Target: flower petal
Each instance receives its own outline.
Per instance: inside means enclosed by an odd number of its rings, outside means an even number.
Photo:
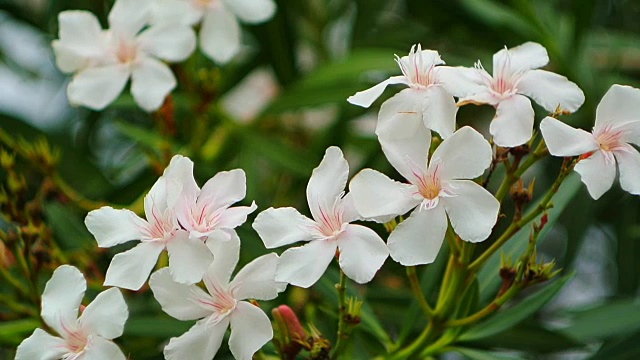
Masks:
[[[457,107],[453,96],[440,85],[431,85],[426,90],[426,97],[423,106],[423,118],[425,126],[439,134],[443,138],[447,138],[455,131]]]
[[[102,29],[98,20],[91,12],[85,11],[63,11],[58,15],[59,29],[59,39],[52,43],[54,51],[56,55],[56,65],[64,72],[71,73],[81,69],[91,63],[92,58],[100,56],[105,50],[105,43]]]
[[[620,176],[620,182],[622,189],[634,195],[640,195],[640,154],[636,149],[629,145],[626,145],[626,149],[619,151],[614,151],[615,157],[618,163],[618,167]]]
[[[632,121],[640,121],[640,90],[632,87],[614,84],[603,97],[597,108],[594,132],[598,132],[608,126],[614,127]]]
[[[289,283],[296,286],[307,288],[316,283],[324,273],[335,254],[337,247],[337,242],[330,240],[314,240],[303,246],[291,248],[287,250],[282,254],[276,270],[276,281]]]
[[[54,272],[51,278],[47,283],[44,291],[42,295],[41,308],[41,315],[45,322],[59,334],[63,336],[69,331],[73,331],[76,326],[79,308],[86,289],[86,281],[82,273],[75,267],[68,265],[60,265]]]
[[[296,209],[289,207],[283,208],[270,208],[260,213],[256,218],[252,225],[262,240],[266,248],[270,249],[300,241],[308,241],[314,238],[316,225],[314,221],[300,214]]]
[[[203,52],[215,62],[223,64],[228,62],[237,54],[240,49],[241,41],[241,34],[239,25],[234,15],[224,7],[220,6],[210,10],[205,14],[200,33],[200,46]]]
[[[358,92],[347,99],[349,103],[366,108],[370,107],[375,100],[380,97],[388,85],[403,84],[409,84],[405,76],[394,76],[366,90]]]
[[[486,169],[490,166],[492,159],[492,151],[491,146],[484,138],[481,134],[469,126],[465,126],[457,131],[451,136],[443,141],[434,152],[431,159],[430,168],[437,165],[438,177],[441,179],[472,179],[482,175]]]
[[[273,338],[273,330],[268,316],[258,307],[243,301],[238,303],[236,308],[230,316],[231,329],[231,333],[229,341],[229,347],[235,359],[240,360],[251,360],[255,352],[256,352],[270,340]]]
[[[110,264],[105,277],[104,286],[115,286],[126,289],[133,290],[138,290],[144,284],[156,263],[159,255],[165,247],[162,242],[154,241],[142,242],[130,250],[118,254],[114,256]]]
[[[342,199],[342,204],[343,212],[342,219],[344,223],[349,223],[358,220],[362,220],[362,216],[360,215],[355,207],[355,203],[354,203],[352,193],[347,193]]]
[[[533,132],[534,116],[534,112],[529,99],[521,95],[514,95],[510,97],[502,100],[497,106],[496,115],[490,125],[490,132],[493,136],[494,143],[499,146],[504,147],[513,147],[521,145],[530,140]]]
[[[119,96],[126,84],[129,78],[130,72],[128,68],[121,64],[116,64],[99,67],[87,68],[77,73],[70,82],[67,89],[67,94],[69,101],[72,105],[81,105],[96,110],[102,110]]]
[[[195,202],[200,189],[197,184],[194,177],[193,172],[194,163],[187,157],[179,155],[172,156],[172,158],[168,167],[164,170],[163,175],[169,181],[175,181],[176,186],[168,186],[166,190],[167,202],[169,207],[173,207],[180,200],[184,199],[190,202]]]
[[[385,134],[389,137],[399,138],[405,136],[412,134],[407,131],[400,130],[407,125],[420,122],[424,123],[422,119],[422,112],[427,92],[423,89],[408,88],[401,91],[383,103],[378,114],[378,120],[375,131],[377,135]],[[397,131],[400,131],[394,137],[392,134]]]
[[[217,209],[226,207],[243,199],[246,195],[246,176],[244,171],[240,169],[235,169],[230,171],[218,172],[215,176],[208,180],[202,188],[198,201],[199,203],[204,202],[208,204],[210,209]]]
[[[159,108],[168,94],[176,87],[176,80],[169,67],[165,64],[151,57],[142,57],[133,69],[132,76],[131,92],[137,104],[146,111],[150,112]]]
[[[333,146],[326,149],[325,155],[319,165],[313,171],[308,183],[306,191],[309,207],[313,217],[316,221],[320,221],[323,216],[323,211],[326,212],[333,207],[337,197],[344,192],[347,183],[349,172],[349,166],[340,148]]]
[[[169,264],[170,272],[174,280],[180,283],[193,284],[201,281],[203,275],[213,260],[213,255],[204,242],[198,238],[190,237],[188,232],[180,229],[167,244],[167,249],[169,256]]]
[[[482,91],[486,90],[483,80],[491,76],[485,71],[471,67],[460,67],[438,66],[432,70],[435,72],[438,83],[442,85],[451,94],[459,98],[463,98]]]
[[[391,257],[396,261],[405,266],[411,266],[425,264],[429,264],[435,261],[443,242],[446,230],[448,225],[445,211],[443,206],[437,206],[431,209],[418,209],[414,210],[411,216],[398,225],[389,236],[387,243]]]
[[[357,174],[350,182],[349,187],[356,208],[361,215],[366,219],[377,219],[383,222],[389,221],[393,217],[404,214],[419,204],[421,200],[413,194],[417,193],[417,188],[413,185],[405,184],[398,182],[392,180],[385,175],[377,171],[370,169],[364,169]]]
[[[161,219],[155,218],[165,212],[168,207],[168,194],[167,177],[161,176],[154,184],[144,198],[144,208],[146,217],[148,222],[153,224]]]
[[[574,170],[580,174],[582,182],[587,186],[587,190],[594,200],[596,200],[602,196],[605,192],[611,188],[616,174],[616,169],[615,162],[612,162],[606,159],[602,151],[598,150],[586,159],[581,159],[576,165]]]
[[[338,244],[340,251],[339,261],[340,267],[347,276],[358,283],[363,284],[372,280],[376,273],[382,266],[384,262],[389,255],[389,250],[384,242],[376,232],[366,227],[359,225],[350,224],[338,238]]]
[[[246,206],[232,207],[225,210],[221,215],[218,221],[218,227],[225,229],[233,229],[245,223],[247,219],[247,216],[253,212],[257,209],[257,205],[253,201],[251,206]]]
[[[241,20],[248,23],[258,23],[263,22],[271,18],[274,14],[276,10],[276,4],[271,0],[224,0],[224,4],[228,8]]]
[[[66,345],[66,341],[61,338],[52,336],[40,328],[36,328],[33,334],[21,342],[16,351],[15,360],[55,360],[60,359],[63,355],[67,353]]]
[[[193,30],[190,26],[185,26],[174,24],[167,24],[163,25],[154,25],[143,31],[137,38],[142,50],[159,58],[171,62],[179,62],[184,60],[192,54],[196,46],[196,36]]]
[[[509,74],[513,74],[527,70],[540,68],[548,64],[549,60],[548,54],[545,48],[540,44],[532,42],[528,42],[512,48],[504,48],[493,55],[493,71],[494,75],[503,69]]]
[[[488,238],[494,225],[496,224],[500,208],[500,203],[493,195],[481,186],[470,180],[453,180],[448,183],[452,188],[455,196],[441,198],[441,200],[454,230],[460,237],[463,240],[471,242],[478,242],[483,241]]]
[[[152,2],[145,0],[116,0],[108,16],[108,21],[110,26],[110,30],[114,32],[119,36],[130,38],[133,38],[147,23],[151,14],[151,10]]]
[[[581,129],[576,129],[552,117],[545,117],[540,124],[540,129],[550,154],[554,156],[574,156],[584,154],[598,149],[599,147],[592,134]]]
[[[203,307],[197,304],[208,303],[212,301],[211,297],[196,285],[187,285],[176,282],[171,276],[169,269],[165,267],[153,273],[149,280],[149,285],[157,302],[161,305],[163,311],[176,319],[184,321],[200,319],[210,315],[211,311],[207,310]]]
[[[229,324],[229,318],[224,318],[218,323],[211,325],[207,324],[208,317],[199,321],[184,334],[179,337],[171,338],[170,342],[164,349],[164,355],[166,360],[182,360],[186,359],[195,360],[210,360],[214,358],[221,345],[225,333]]]
[[[240,239],[234,230],[219,230],[220,232],[224,231],[225,235],[229,238],[225,240],[214,238],[209,238],[206,243],[207,246],[215,258],[205,273],[205,277],[214,275],[226,284],[228,284],[239,259],[240,249]]]
[[[186,25],[194,25],[201,21],[204,12],[204,8],[199,6],[194,3],[181,0],[157,0],[153,3],[150,23],[154,25],[159,24],[176,23]]]
[[[234,289],[234,297],[239,300],[249,299],[264,300],[270,300],[276,298],[280,292],[284,291],[286,287],[286,283],[278,282],[275,281],[276,268],[279,261],[278,255],[274,253],[270,253],[257,258],[241,269],[230,284],[230,288]]]
[[[127,304],[118,288],[110,288],[100,293],[96,297],[85,309],[78,320],[82,328],[92,334],[96,334],[110,340],[121,336],[123,332],[125,323],[129,315]]]
[[[548,71],[540,70],[532,70],[525,73],[521,78],[517,86],[519,93],[526,95],[533,99],[546,110],[551,112],[556,110],[559,106],[563,110],[574,112],[584,103],[585,97],[583,91],[574,83],[570,81],[565,77]]]
[[[110,247],[132,240],[139,240],[143,235],[143,229],[149,225],[146,222],[131,211],[126,209],[117,210],[107,206],[89,212],[85,219],[85,224],[87,228],[96,239],[98,246],[103,248]]]
[[[83,360],[126,360],[125,356],[119,347],[113,342],[107,339],[95,335],[92,339],[91,344],[85,350]]]

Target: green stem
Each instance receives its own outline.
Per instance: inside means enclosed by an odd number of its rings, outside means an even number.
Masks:
[[[505,292],[485,307],[477,312],[465,318],[457,319],[450,320],[445,323],[445,327],[457,327],[469,325],[474,323],[480,320],[489,315],[495,311],[519,292],[522,287],[520,284],[512,286]]]
[[[395,360],[408,359],[421,348],[423,347],[423,344],[427,342],[433,336],[436,326],[434,319],[432,317],[428,324],[422,332],[415,341],[397,353],[390,357],[391,360]]]
[[[331,359],[338,359],[340,354],[344,349],[346,345],[348,339],[348,335],[346,331],[345,313],[346,307],[346,303],[345,299],[346,295],[346,276],[340,268],[340,277],[339,284],[335,285],[338,293],[338,315],[339,319],[338,324],[338,328],[336,344],[331,355]]]
[[[18,281],[15,277],[8,272],[8,270],[3,267],[0,267],[0,276],[5,282],[9,284],[13,287],[19,292],[22,297],[28,298],[29,296],[29,292],[27,288],[23,286],[23,284]]]
[[[547,150],[546,145],[543,139],[541,139],[536,148],[518,167],[512,166],[507,166],[507,173],[504,179],[494,197],[500,202],[506,196],[513,185],[530,167],[547,154]]]
[[[409,280],[413,294],[426,317],[429,318],[433,316],[434,311],[428,303],[425,298],[420,287],[419,281],[416,272],[415,266],[407,266],[406,269],[407,276]]]

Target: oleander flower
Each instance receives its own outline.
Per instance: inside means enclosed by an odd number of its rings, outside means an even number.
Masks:
[[[409,55],[401,58],[396,55],[396,60],[403,74],[402,76],[393,76],[369,89],[357,93],[346,100],[352,104],[368,108],[383,92],[388,85],[399,84],[406,84],[409,88],[402,91],[383,103],[378,116],[378,123],[376,129],[376,135],[385,127],[403,127],[403,118],[407,116],[417,116],[423,119],[426,127],[436,132],[445,138],[451,135],[455,129],[455,119],[457,111],[454,98],[441,83],[440,70],[444,67],[436,66],[445,64],[436,50],[422,50],[420,43],[412,47]]]
[[[394,260],[406,266],[433,263],[442,244],[449,221],[460,239],[471,242],[480,242],[488,237],[497,220],[500,204],[488,191],[470,179],[480,176],[489,167],[492,157],[491,146],[478,132],[469,127],[463,127],[442,142],[428,162],[430,142],[430,132],[414,119],[402,130],[414,136],[397,139],[394,132],[384,133],[380,137],[383,150],[389,161],[410,183],[400,183],[375,170],[364,169],[353,178],[349,186],[356,209],[364,218],[384,222],[415,208],[409,217],[399,224],[390,235],[387,242],[391,256]]]
[[[293,208],[269,208],[258,215],[253,225],[267,248],[272,248],[300,241],[309,241],[306,245],[288,249],[281,255],[276,274],[276,280],[305,288],[311,286],[320,278],[339,249],[338,261],[341,268],[348,277],[359,283],[369,282],[380,268],[388,256],[388,250],[383,240],[372,230],[361,225],[349,224],[360,217],[354,207],[351,195],[344,193],[349,171],[348,164],[339,148],[331,147],[326,150],[325,155],[319,166],[314,169],[307,187],[307,197],[313,220],[306,217]]]
[[[248,299],[267,300],[273,299],[286,288],[286,284],[274,280],[278,257],[274,252],[255,259],[238,272],[234,279],[229,281],[238,260],[241,241],[233,230],[230,240],[209,243],[214,260],[204,275],[203,279],[207,292],[196,285],[186,285],[174,281],[166,268],[156,271],[151,277],[149,283],[155,297],[167,314],[179,320],[198,320],[194,326],[180,337],[172,338],[164,350],[165,358],[169,360],[191,359],[196,360],[210,360],[215,356],[222,342],[227,328],[231,326],[229,346],[234,358],[241,360],[250,360],[254,354],[274,336],[269,318],[260,308],[244,300]]]
[[[181,156],[175,156],[163,174],[156,182],[144,199],[144,206],[146,220],[139,217],[131,211],[126,209],[117,210],[107,206],[90,212],[85,219],[86,226],[96,239],[99,247],[110,247],[133,240],[141,240],[134,248],[114,256],[107,271],[104,284],[134,290],[138,290],[144,283],[154,267],[161,252],[166,249],[169,255],[169,272],[175,281],[192,284],[200,281],[203,274],[212,261],[212,255],[204,241],[199,238],[190,236],[188,232],[181,227],[176,213],[176,209],[182,184],[177,178],[191,176],[193,164],[189,159]]]
[[[474,68],[448,68],[441,71],[444,86],[455,96],[459,98],[458,106],[469,103],[482,104],[490,104],[496,108],[496,114],[490,125],[490,132],[496,145],[504,147],[515,147],[525,143],[531,139],[534,122],[534,113],[529,96],[546,110],[552,112],[559,108],[564,111],[575,112],[583,103],[585,98],[581,89],[565,77],[548,71],[537,69],[546,65],[550,61],[546,49],[538,43],[528,42],[513,48],[499,50],[493,57],[493,75],[489,74],[478,61]]]
[[[150,14],[152,2],[147,0],[117,0],[108,16],[110,28],[102,31],[98,18],[88,11],[64,11],[59,14],[59,39],[53,41],[52,45],[55,53],[57,66],[64,72],[74,74],[67,90],[69,100],[72,104],[84,106],[96,110],[103,109],[117,98],[131,77],[131,92],[137,104],[147,112],[160,108],[166,96],[176,87],[176,79],[168,66],[163,61],[178,62],[187,58],[195,48],[195,34],[189,26],[175,23],[162,24],[147,26],[147,21]]]
[[[82,300],[86,290],[86,282],[84,276],[77,268],[67,265],[62,265],[55,270],[51,278],[46,284],[41,303],[41,316],[45,323],[59,335],[54,336],[39,328],[34,331],[32,335],[23,341],[17,348],[16,360],[54,360],[58,359],[73,360],[100,360],[105,359],[124,360],[125,356],[119,348],[112,340],[122,335],[125,323],[128,317],[128,308],[118,288],[111,288],[102,292],[79,314]]]
[[[276,10],[276,6],[273,0],[156,0],[153,23],[167,23],[178,22],[189,25],[201,24],[199,35],[199,42],[201,50],[210,58],[216,62],[222,64],[229,62],[239,51],[241,46],[241,31],[239,20],[246,23],[253,24],[265,22],[273,16]]]
[[[594,199],[598,199],[612,187],[616,174],[616,164],[620,174],[619,178],[621,187],[626,191],[635,195],[640,195],[640,153],[632,145],[640,146],[640,90],[627,86],[613,85],[604,96],[597,108],[595,123],[592,133],[579,129],[575,129],[551,117],[547,117],[540,123],[540,128],[548,149],[552,155],[566,157],[579,155],[580,159],[574,169],[580,174],[582,182],[586,185],[589,193]]]

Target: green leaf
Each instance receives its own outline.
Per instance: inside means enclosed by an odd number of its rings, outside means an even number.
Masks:
[[[640,329],[640,303],[634,300],[621,300],[579,312],[574,315],[571,326],[561,330],[563,334],[580,341],[588,341],[608,338],[613,336],[627,334],[636,331]]]
[[[94,245],[93,237],[86,228],[81,219],[80,215],[74,212],[68,207],[62,205],[56,202],[53,202],[45,204],[44,211],[48,223],[52,228],[57,242],[63,250],[77,249],[85,246],[89,244]]]
[[[143,318],[134,318],[127,321],[124,332],[124,336],[138,336],[145,337],[168,338],[181,335],[187,331],[196,322],[192,321],[181,321],[170,318],[147,317]]]
[[[485,348],[493,348],[508,349],[538,353],[546,353],[555,352],[582,347],[582,344],[558,332],[546,329],[537,324],[532,321],[525,322],[498,334],[469,344]]]
[[[166,147],[167,146],[168,140],[151,130],[123,121],[115,121],[114,125],[116,129],[126,136],[147,148],[157,151]]]
[[[7,321],[3,321],[0,325],[0,344],[5,344],[9,346],[16,346],[25,338],[36,328],[41,324],[38,320],[30,319],[20,319],[22,320]]]
[[[635,360],[640,358],[640,332],[636,332],[630,336],[605,342],[601,349],[588,360],[608,360],[612,359],[619,360]]]
[[[487,320],[469,328],[469,330],[462,335],[460,341],[473,341],[489,337],[500,333],[509,329],[529,317],[545,305],[565,284],[573,276],[573,272],[560,278],[547,285],[542,289],[532,294],[529,294],[525,299],[513,306],[497,313]]]
[[[461,0],[460,3],[473,17],[482,21],[491,26],[498,27],[506,27],[516,32],[525,37],[530,38],[534,36],[537,32],[524,17],[507,6],[495,1],[489,0]]]
[[[292,173],[305,178],[309,177],[313,169],[313,164],[317,163],[311,160],[312,156],[306,152],[299,149],[295,149],[287,144],[277,139],[253,132],[246,131],[241,134],[247,147],[256,152],[256,156],[262,157],[286,169]]]
[[[522,358],[498,354],[482,350],[466,348],[453,348],[452,350],[464,356],[469,359],[474,360],[511,360],[520,359]]]

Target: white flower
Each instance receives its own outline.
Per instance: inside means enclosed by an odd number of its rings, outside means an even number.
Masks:
[[[603,195],[612,186],[616,173],[616,162],[619,170],[621,187],[626,191],[635,195],[640,195],[640,154],[631,144],[640,145],[640,90],[627,86],[613,85],[603,98],[597,108],[595,124],[592,134],[580,129],[575,129],[549,116],[541,121],[540,128],[549,151],[552,155],[566,157],[580,155],[580,160],[575,167],[591,196],[596,199]]]
[[[152,275],[149,283],[156,299],[166,313],[177,319],[185,321],[200,319],[191,329],[180,337],[172,338],[164,350],[165,358],[169,360],[180,360],[184,359],[205,360],[212,359],[218,351],[227,328],[231,324],[231,335],[229,339],[229,346],[235,358],[241,360],[250,360],[255,352],[274,337],[270,321],[266,314],[256,306],[243,300],[247,299],[268,300],[274,299],[287,285],[274,280],[278,256],[273,253],[259,257],[240,270],[231,282],[230,277],[238,261],[240,240],[233,230],[229,241],[213,242],[209,244],[215,259],[202,278],[208,293],[196,285],[187,285],[178,283],[173,280],[166,268],[159,270]]]
[[[457,109],[452,95],[443,87],[440,77],[441,67],[436,66],[444,63],[437,51],[421,49],[421,45],[417,44],[417,50],[415,44],[408,55],[401,58],[396,55],[396,60],[403,74],[402,76],[394,76],[382,82],[367,90],[359,92],[347,99],[350,103],[364,107],[369,107],[383,92],[388,85],[397,84],[403,84],[410,86],[385,102],[381,107],[376,133],[382,132],[384,127],[396,127],[403,126],[403,119],[409,116],[416,116],[422,118],[426,127],[438,133],[444,138],[449,136],[455,131],[455,120]]]
[[[259,214],[253,225],[267,248],[272,248],[300,241],[309,241],[307,245],[288,249],[282,254],[275,279],[305,288],[312,285],[320,278],[339,249],[339,265],[348,277],[359,283],[369,282],[380,268],[388,256],[388,250],[382,239],[372,230],[366,227],[349,223],[358,219],[359,215],[356,211],[350,194],[343,195],[349,172],[348,164],[339,148],[331,147],[326,150],[325,155],[319,166],[315,168],[307,186],[307,197],[313,220],[302,215],[295,209],[290,207],[274,209],[270,208]]]
[[[455,96],[460,97],[458,106],[466,103],[489,104],[496,107],[496,114],[490,125],[490,132],[496,145],[504,147],[512,147],[524,144],[531,138],[534,121],[534,111],[529,100],[525,95],[533,99],[546,110],[552,112],[559,107],[563,110],[574,112],[584,103],[584,94],[578,86],[563,76],[550,72],[537,69],[546,65],[549,60],[546,49],[537,43],[528,42],[514,48],[499,50],[493,57],[493,76],[486,72],[478,60],[475,68],[446,68],[440,72],[446,88]]]
[[[97,19],[92,13],[85,11],[66,11],[59,14],[60,39],[52,43],[58,67],[64,72],[75,74],[67,89],[68,97],[71,103],[97,110],[101,110],[116,99],[131,77],[131,91],[136,103],[146,111],[151,111],[160,107],[168,93],[176,86],[176,79],[168,66],[158,59],[174,62],[185,60],[195,49],[195,34],[189,26],[177,24],[155,25],[145,28],[151,8],[151,0],[117,0],[109,15],[110,29],[103,31]]]
[[[241,44],[241,31],[238,20],[252,24],[264,22],[272,17],[276,10],[276,6],[273,0],[156,0],[154,23],[169,23],[178,21],[184,24],[195,25],[201,22],[199,37],[201,50],[210,58],[218,63],[227,63],[239,52]]]
[[[189,232],[181,229],[175,210],[181,183],[175,179],[181,176],[192,176],[192,164],[190,160],[180,156],[176,156],[145,197],[144,202],[146,220],[140,218],[130,210],[125,209],[117,210],[110,207],[104,207],[90,212],[85,219],[86,226],[96,239],[99,247],[110,247],[133,240],[142,241],[132,249],[116,255],[112,260],[106,274],[105,285],[117,286],[123,288],[137,290],[143,285],[154,267],[161,252],[166,248],[168,252],[170,273],[176,281],[184,283],[195,283],[201,280],[203,273],[212,261],[212,255],[203,241],[189,236]],[[167,191],[167,187],[172,188],[178,187],[177,191]]]
[[[454,230],[462,240],[477,242],[486,240],[497,220],[500,204],[487,190],[470,180],[481,175],[491,162],[492,155],[491,146],[478,132],[469,127],[463,127],[442,142],[433,154],[427,165],[430,142],[430,132],[414,119],[403,131],[414,136],[399,140],[394,139],[394,133],[382,134],[380,138],[385,154],[390,162],[410,183],[405,184],[394,181],[383,174],[371,169],[364,169],[352,179],[349,187],[357,210],[365,218],[386,221],[417,207],[390,235],[387,242],[392,258],[405,266],[433,263],[442,244],[448,224],[447,215]]]
[[[244,171],[239,169],[218,173],[204,184],[202,190],[198,186],[193,175],[193,162],[187,158],[177,155],[172,160],[172,171],[167,174],[168,180],[178,182],[178,186],[168,187],[169,197],[177,197],[175,206],[177,218],[181,226],[190,233],[191,237],[206,240],[210,238],[219,238],[223,240],[228,240],[230,236],[229,230],[233,229],[245,222],[248,215],[258,207],[253,202],[251,206],[229,207],[234,203],[244,199],[246,192],[246,179]]]
[[[57,359],[74,360],[100,360],[104,359],[125,360],[124,354],[112,340],[122,335],[125,323],[128,317],[128,308],[118,288],[111,288],[99,294],[84,310],[78,318],[79,309],[86,290],[86,282],[82,274],[77,268],[67,265],[62,265],[55,270],[51,278],[47,283],[42,297],[41,308],[41,317],[49,327],[57,332],[59,336],[53,336],[39,328],[35,330],[33,334],[22,342],[17,349],[16,360],[53,360]]]

